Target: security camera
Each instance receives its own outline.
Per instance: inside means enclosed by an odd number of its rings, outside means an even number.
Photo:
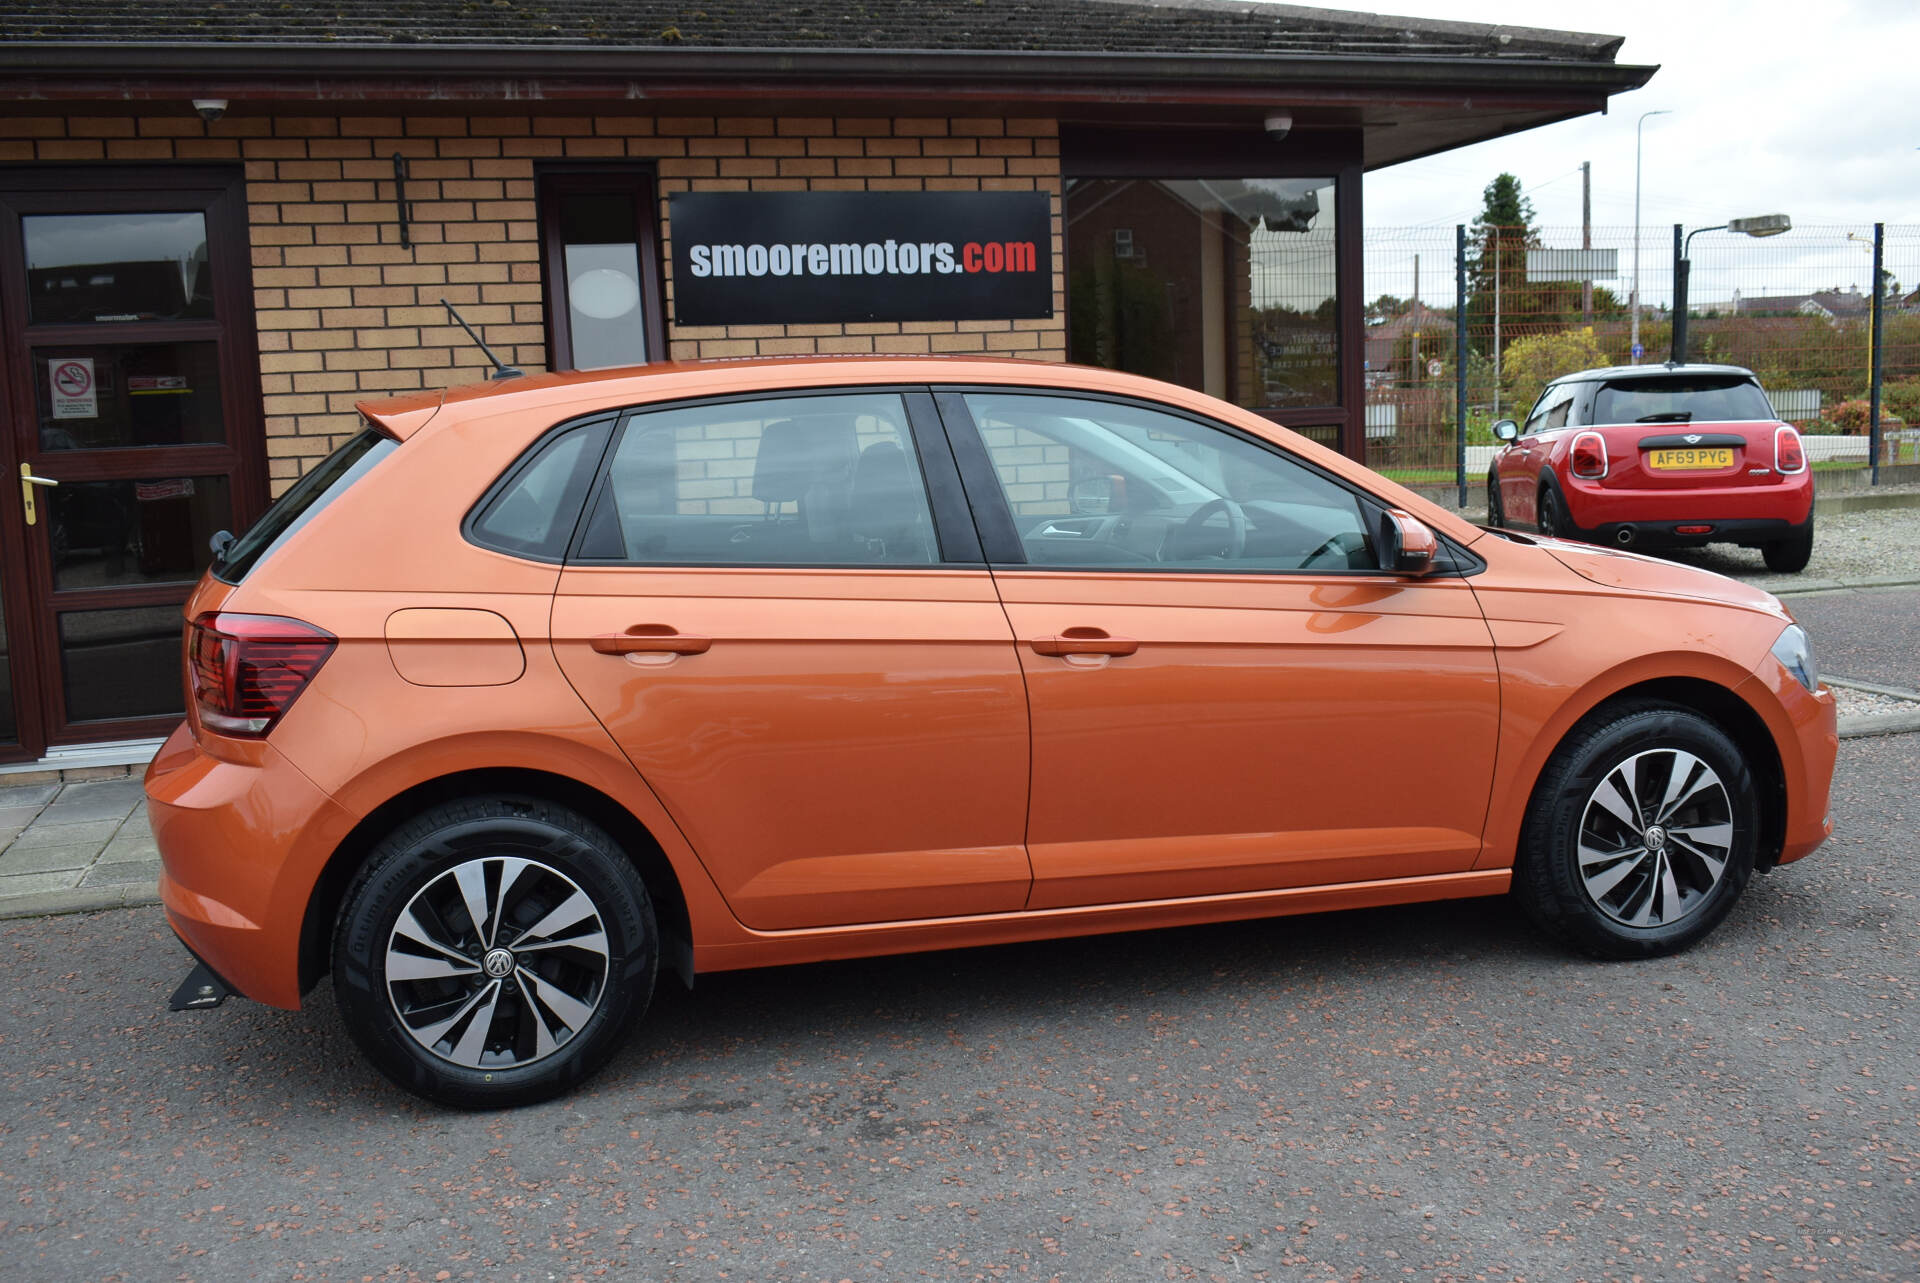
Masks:
[[[191,101],[195,110],[203,120],[210,123],[217,121],[223,117],[228,107],[228,102],[224,99],[196,99]]]
[[[1265,116],[1264,130],[1271,141],[1280,142],[1286,138],[1292,127],[1293,119],[1290,113],[1278,112]]]

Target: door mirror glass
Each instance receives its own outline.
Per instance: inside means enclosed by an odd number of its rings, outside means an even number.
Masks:
[[[1075,515],[1108,515],[1113,511],[1114,485],[1111,477],[1088,477],[1074,483],[1070,492],[1070,506]]]
[[[1391,508],[1381,514],[1379,541],[1381,569],[1397,575],[1418,578],[1431,572],[1438,549],[1438,539],[1432,530],[1403,509]]]
[[[1494,436],[1502,442],[1511,442],[1519,437],[1519,425],[1511,419],[1503,419],[1494,423],[1492,428]]]

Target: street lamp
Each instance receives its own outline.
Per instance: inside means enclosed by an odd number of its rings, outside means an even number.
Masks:
[[[1631,360],[1637,364],[1640,347],[1639,331],[1640,315],[1639,265],[1641,194],[1641,150],[1642,128],[1646,119],[1654,115],[1673,114],[1670,108],[1643,112],[1636,124],[1635,201],[1633,249],[1633,278],[1631,308]]]
[[[1778,235],[1791,230],[1791,219],[1785,214],[1765,215],[1731,219],[1725,224],[1699,228],[1686,234],[1675,262],[1673,337],[1671,360],[1683,364],[1687,361],[1688,330],[1688,292],[1690,273],[1690,245],[1692,237],[1705,232],[1724,230],[1759,238]],[[1676,237],[1680,231],[1676,225]]]

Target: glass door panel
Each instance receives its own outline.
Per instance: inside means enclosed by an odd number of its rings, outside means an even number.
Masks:
[[[217,342],[211,341],[132,344],[65,343],[33,350],[32,363],[40,448],[46,451],[220,443],[226,440]]]

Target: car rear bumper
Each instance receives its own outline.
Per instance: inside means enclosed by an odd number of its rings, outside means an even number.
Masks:
[[[1675,547],[1721,542],[1756,545],[1804,534],[1812,521],[1813,489],[1811,473],[1803,473],[1766,485],[1672,489],[1611,489],[1603,483],[1571,479],[1563,486],[1567,510],[1579,538],[1602,544],[1642,543],[1646,546]],[[1681,531],[1680,527],[1710,527],[1706,530]]]
[[[206,752],[183,723],[166,742],[145,774],[150,818],[163,865],[159,891],[170,925],[186,947],[240,994],[269,1005],[291,1009],[300,1007],[300,944],[308,899],[325,861],[351,827],[351,817],[269,744],[247,744],[246,761],[226,760]]]
[[[1725,520],[1663,518],[1659,520],[1620,520],[1604,522],[1592,527],[1576,524],[1571,537],[1599,545],[1640,549],[1697,547],[1712,543],[1730,543],[1753,547],[1805,535],[1811,528],[1811,521],[1796,523],[1774,518],[1745,518]]]

